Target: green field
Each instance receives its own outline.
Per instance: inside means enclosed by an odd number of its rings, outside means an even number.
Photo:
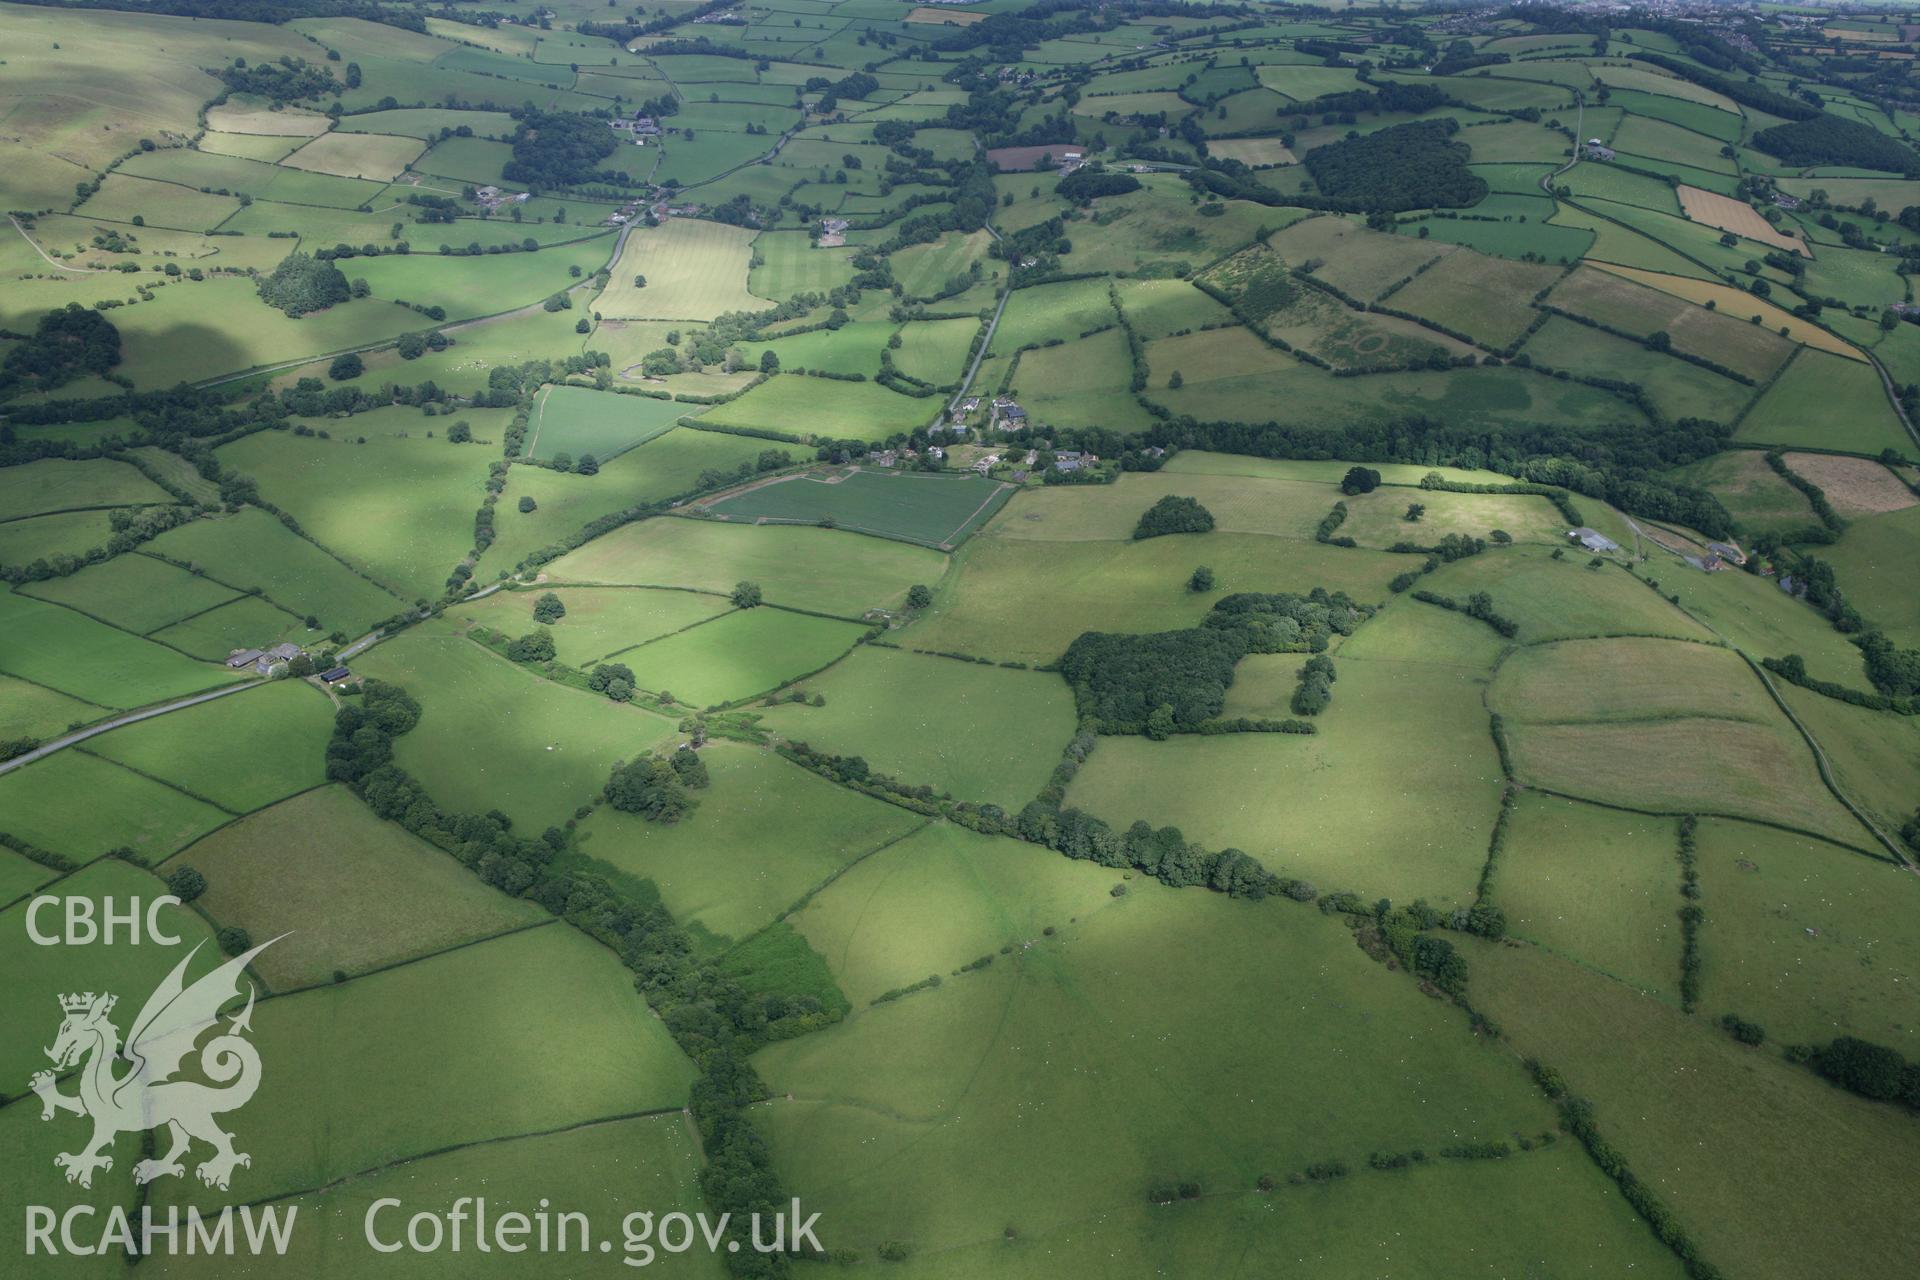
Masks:
[[[1051,663],[1084,631],[1149,631],[1194,625],[1220,595],[1233,591],[1308,591],[1319,585],[1371,602],[1386,597],[1386,584],[1405,567],[1404,558],[1250,534],[1215,532],[1196,536],[1154,538],[1139,542],[1075,541],[1038,547],[1021,539],[989,537],[976,540],[957,554],[953,579],[937,593],[934,608],[906,634],[915,646],[1007,661]],[[1187,578],[1200,563],[1213,567],[1219,584],[1215,592],[1195,594],[1186,588]]]
[[[234,815],[158,780],[144,776],[84,750],[68,749],[0,776],[0,802],[10,835],[78,863],[86,863],[119,848],[131,849],[135,857],[154,863],[229,820]]]
[[[13,592],[0,594],[0,672],[24,678],[103,707],[130,708],[210,689],[241,678],[223,667],[198,662],[181,653],[60,606]]]
[[[1524,795],[1514,809],[1496,871],[1493,895],[1515,934],[1639,988],[1672,999],[1677,993],[1681,970],[1680,898],[1676,868],[1677,826],[1674,820],[1626,813],[1548,796]],[[1595,901],[1609,904],[1603,913],[1585,909]]]
[[[937,398],[919,398],[897,393],[873,382],[853,382],[782,374],[769,380],[736,399],[703,412],[699,420],[723,427],[744,427],[793,434],[808,434],[824,439],[883,440],[889,435],[925,425],[943,406]]]
[[[208,612],[238,597],[238,591],[148,556],[118,556],[64,578],[23,585],[20,593],[62,605],[109,625],[146,636],[184,618]]]
[[[706,621],[733,608],[724,597],[685,590],[598,588],[562,589],[556,592],[566,607],[565,617],[551,627],[560,661],[583,669],[637,646]],[[449,614],[462,622],[471,621],[507,635],[518,635],[533,626],[532,603],[546,592],[511,591],[459,603]]]
[[[299,680],[285,679],[262,688],[223,698],[119,729],[86,742],[85,750],[209,800],[233,813],[248,813],[294,793],[319,785],[324,779],[324,746],[331,729],[332,710],[323,693]]]
[[[876,770],[968,800],[993,803],[1015,812],[1041,788],[1075,728],[1074,708],[1068,687],[1056,675],[997,669],[866,645],[824,673],[806,681],[803,688],[826,699],[823,708],[788,703],[765,714],[763,727],[826,752],[863,755]]]
[[[250,1130],[252,1184],[266,1194],[305,1190],[395,1161],[507,1134],[525,1134],[683,1104],[694,1069],[632,988],[630,975],[609,952],[575,930],[551,924],[448,952],[340,985],[328,985],[262,1003],[254,1019],[254,1036],[264,1060],[284,1065],[261,1076],[259,1113],[277,1117]],[[327,1082],[369,1053],[387,1068],[363,1077],[350,1102],[329,1093]],[[198,1181],[171,1180],[154,1195],[165,1202],[219,1203]],[[402,1041],[391,1036],[389,1018],[404,1017],[411,1033]],[[493,1028],[485,1052],[472,1051],[477,1028]]]
[[[746,290],[752,232],[716,223],[675,218],[655,228],[633,228],[612,270],[608,287],[593,303],[593,310],[608,318],[654,318],[707,321],[728,311],[761,309],[765,303]],[[636,286],[636,276],[646,279],[645,287]]]
[[[1800,446],[1875,455],[1888,447],[1900,452],[1912,447],[1872,367],[1822,351],[1803,349],[1741,422],[1736,435],[1737,440],[1779,445]]]
[[[481,560],[485,571],[507,571],[531,553],[578,538],[585,527],[600,517],[642,504],[660,503],[698,490],[709,470],[732,476],[741,465],[754,463],[765,450],[785,447],[749,437],[686,428],[672,429],[618,456],[590,477],[531,466],[514,466],[509,476],[505,499],[496,510],[495,540]],[[531,513],[518,510],[521,497],[533,498],[537,506]]]
[[[487,464],[497,454],[477,441],[499,436],[506,422],[498,410],[471,410],[462,415],[472,421],[476,443],[454,446],[445,439],[446,424],[395,407],[357,416],[354,437],[302,438],[279,432],[256,433],[220,450],[222,462],[256,478],[263,495],[294,515],[309,536],[379,584],[407,599],[437,597],[446,576],[472,547],[471,512],[483,495]]]
[[[577,459],[588,454],[604,462],[669,430],[683,414],[672,402],[637,396],[610,396],[573,386],[550,386],[542,392],[535,406],[527,440],[527,456],[551,461],[559,453]]]
[[[279,991],[331,981],[337,971],[358,974],[548,919],[532,904],[507,898],[466,871],[447,855],[379,818],[345,788],[327,785],[260,810],[181,851],[163,870],[189,865],[205,875],[209,886],[199,905],[211,918],[244,927],[257,939],[287,935],[254,962],[263,979]]]
[[[11,979],[0,992],[0,1005],[10,1026],[33,1029],[0,1045],[0,1067],[9,1079],[24,1082],[30,1073],[48,1065],[41,1045],[50,1042],[61,1017],[55,994],[76,990],[149,990],[196,944],[209,940],[212,929],[189,908],[168,905],[158,909],[156,919],[163,929],[182,938],[179,947],[140,945],[58,947],[33,945],[25,928],[26,904],[16,903],[0,913],[5,932],[4,957]],[[107,859],[60,882],[60,894],[94,900],[96,914],[107,898],[148,897],[164,891],[158,879],[146,871],[116,859]],[[196,977],[215,966],[210,945],[194,958],[189,974]],[[6,1113],[27,1112],[27,1107],[13,1106]],[[30,1110],[38,1127],[39,1107]]]
[[[1158,743],[1135,737],[1104,738],[1069,790],[1068,800],[1122,831],[1136,819],[1172,824],[1209,849],[1240,848],[1282,873],[1302,877],[1327,891],[1357,887],[1401,901],[1423,896],[1438,904],[1470,901],[1498,806],[1501,778],[1491,739],[1481,732],[1480,686],[1485,674],[1436,667],[1416,660],[1383,659],[1340,662],[1337,691],[1314,736],[1271,734],[1185,736]]]
[[[1837,1265],[1859,1276],[1899,1276],[1913,1233],[1893,1207],[1900,1173],[1920,1152],[1912,1126],[1892,1123],[1883,1107],[1844,1094],[1766,1050],[1743,1047],[1711,1023],[1719,1016],[1690,1018],[1626,985],[1534,949],[1473,948],[1477,1008],[1503,1023],[1524,1018],[1510,1033],[1515,1050],[1557,1066],[1574,1092],[1593,1101],[1597,1125],[1635,1169],[1660,1170],[1660,1195],[1718,1264],[1769,1275]],[[1773,1223],[1779,1233],[1766,1243],[1728,1224],[1755,1218]],[[1827,1137],[1810,1147],[1804,1136],[1815,1128]]]
[[[830,523],[834,527],[950,550],[993,517],[1013,491],[1006,485],[976,476],[940,476],[858,469],[850,473],[806,474],[754,487],[703,506],[718,519],[757,523]]]
[[[773,608],[736,611],[622,652],[619,660],[632,668],[637,687],[654,692],[671,692],[677,701],[700,707],[732,702],[760,694],[830,664],[849,651],[864,633],[858,624]]]
[[[746,937],[791,908],[800,898],[860,858],[924,824],[924,820],[901,809],[845,791],[760,749],[716,744],[702,753],[713,779],[708,788],[695,794],[699,806],[680,822],[669,827],[603,807],[580,828],[579,850],[591,862],[652,882],[664,904],[706,949]]]
[[[625,526],[554,562],[547,570],[550,581],[685,587],[726,594],[741,580],[760,582],[770,603],[853,618],[872,608],[898,608],[909,586],[939,580],[947,558],[930,550],[835,530],[785,527],[741,528],[715,522],[667,519]]]

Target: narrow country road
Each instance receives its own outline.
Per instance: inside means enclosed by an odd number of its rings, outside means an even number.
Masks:
[[[0,775],[30,764],[69,746],[121,727],[270,683],[266,680],[253,680],[232,685],[118,716],[49,741],[30,751],[0,764]]]

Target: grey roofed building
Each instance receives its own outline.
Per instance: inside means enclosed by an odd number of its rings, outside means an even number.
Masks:
[[[237,669],[252,665],[267,655],[264,651],[257,649],[234,650],[229,656],[227,664],[230,668]]]
[[[290,661],[301,654],[302,650],[299,645],[289,642],[283,642],[272,647],[265,652],[267,656],[277,661]]]
[[[349,677],[351,673],[347,666],[338,666],[322,673],[321,678],[328,683],[336,683]]]
[[[1618,551],[1620,547],[1613,540],[1593,529],[1584,526],[1568,530],[1568,537],[1590,551],[1601,552]]]

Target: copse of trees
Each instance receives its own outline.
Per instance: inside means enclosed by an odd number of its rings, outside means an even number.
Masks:
[[[601,118],[565,112],[545,112],[528,106],[517,113],[518,123],[510,139],[513,156],[502,168],[503,178],[538,190],[595,184],[629,186],[633,181],[623,173],[598,167],[620,147],[619,135]]]
[[[603,793],[607,803],[617,810],[638,815],[650,821],[672,824],[685,817],[693,807],[693,802],[686,792],[681,771],[668,761],[651,756],[642,756],[630,762],[616,762]]]
[[[535,602],[532,611],[532,617],[536,622],[549,625],[558,621],[565,616],[567,611],[564,603],[556,593],[550,591],[542,594]]]
[[[339,88],[327,68],[296,57],[286,56],[275,62],[265,62],[249,66],[245,58],[238,58],[217,74],[228,91],[263,96],[281,104],[335,94]]]
[[[262,300],[293,318],[330,307],[351,298],[351,288],[345,275],[330,261],[323,261],[303,252],[296,251],[283,260],[269,275],[259,279],[257,289]]]
[[[1056,186],[1056,193],[1069,201],[1080,202],[1110,196],[1126,194],[1140,189],[1141,183],[1132,174],[1097,172],[1082,168],[1062,179]]]
[[[1762,130],[1753,137],[1753,145],[1792,166],[1833,165],[1892,171],[1912,176],[1920,171],[1920,156],[1906,145],[1868,125],[1822,112],[1803,120],[1792,121]]]
[[[1302,668],[1289,706],[1295,715],[1314,716],[1326,708],[1330,701],[1332,689],[1336,676],[1333,660],[1322,653],[1309,659]]]
[[[1354,496],[1371,492],[1379,486],[1382,478],[1379,471],[1364,466],[1354,465],[1344,474],[1340,487],[1343,494]]]
[[[1487,195],[1488,185],[1468,168],[1469,147],[1450,140],[1459,127],[1457,120],[1449,118],[1405,123],[1309,150],[1303,161],[1323,196],[1323,207],[1362,212],[1392,212],[1420,208],[1460,208],[1476,204]]]
[[[121,362],[121,338],[117,329],[99,312],[72,302],[41,315],[32,334],[11,347],[0,364],[0,396],[29,388],[50,389],[82,376],[103,374]]]
[[[1142,514],[1132,534],[1134,540],[1181,533],[1202,533],[1210,531],[1215,527],[1215,518],[1196,498],[1168,495],[1162,497]]]
[[[1074,691],[1082,726],[1094,733],[1143,734],[1157,739],[1184,732],[1202,732],[1220,713],[1238,661],[1249,653],[1323,652],[1333,634],[1350,634],[1370,613],[1343,594],[1316,589],[1308,595],[1237,593],[1218,600],[1200,628],[1142,635],[1089,632],[1077,638],[1060,661],[1060,671]]]

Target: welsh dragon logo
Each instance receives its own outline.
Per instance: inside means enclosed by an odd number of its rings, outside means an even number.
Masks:
[[[133,1171],[136,1184],[185,1173],[182,1160],[196,1138],[214,1150],[194,1171],[203,1183],[225,1191],[235,1167],[251,1165],[250,1156],[234,1149],[232,1136],[215,1121],[216,1115],[243,1107],[256,1092],[262,1071],[258,1052],[247,1039],[256,992],[243,973],[251,960],[278,938],[242,953],[188,986],[183,979],[199,944],[159,983],[132,1024],[124,1046],[110,1016],[118,997],[90,992],[60,996],[64,1018],[53,1046],[45,1050],[55,1067],[33,1075],[30,1088],[43,1100],[42,1120],[50,1120],[61,1110],[92,1119],[93,1136],[79,1151],[54,1156],[69,1181],[89,1188],[96,1170],[112,1170],[111,1149],[118,1133],[167,1127],[170,1145],[162,1157],[138,1161]],[[198,1073],[212,1083],[176,1078],[206,1031],[219,1025],[221,1008],[236,998],[241,982],[247,989],[245,1009],[228,1017],[228,1028],[199,1046]],[[81,1063],[77,1095],[59,1093],[55,1073]]]

